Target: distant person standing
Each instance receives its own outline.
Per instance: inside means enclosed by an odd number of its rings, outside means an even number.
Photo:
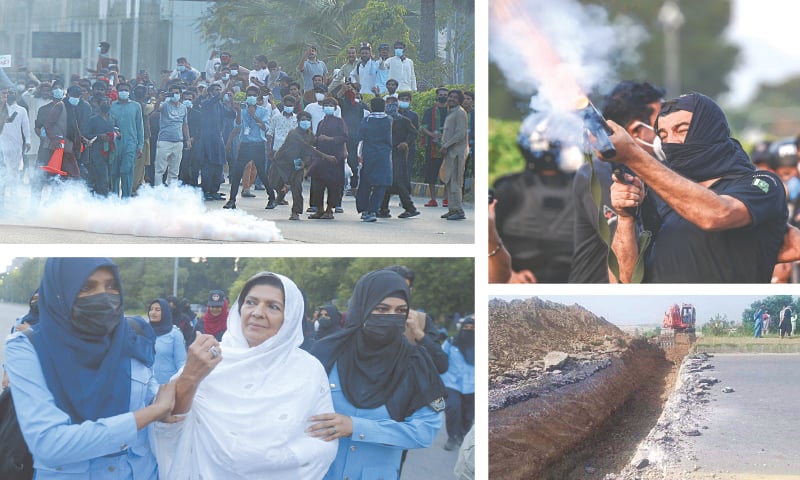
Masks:
[[[328,72],[326,64],[317,58],[318,51],[316,46],[309,46],[304,53],[297,66],[297,70],[301,73],[303,77],[304,91],[309,91],[314,88],[313,81],[313,77],[317,75],[321,75],[324,81]]]
[[[462,190],[465,164],[469,149],[468,140],[468,117],[466,112],[461,106],[464,100],[464,96],[462,90],[451,90],[448,94],[447,104],[449,109],[442,131],[440,151],[443,158],[443,168],[444,172],[442,179],[445,184],[445,193],[448,204],[448,212],[441,217],[447,220],[460,220],[466,218],[462,205]]]
[[[787,336],[791,337],[791,323],[792,311],[790,303],[786,303],[784,307],[779,314],[779,321],[780,337],[783,338]]]
[[[771,318],[769,314],[770,313],[764,313],[762,317],[763,330],[763,334],[766,336],[769,333],[770,329],[770,322]]]
[[[133,174],[135,159],[142,155],[144,144],[144,127],[141,106],[136,102],[130,100],[131,86],[126,83],[121,83],[117,86],[118,100],[114,101],[110,110],[111,115],[117,119],[121,137],[117,142],[111,170],[111,191],[117,194],[121,193],[123,198],[130,197],[132,193],[133,183]]]
[[[765,311],[765,306],[763,303],[758,309],[754,315],[753,320],[754,318],[754,338],[762,338],[762,333],[763,323],[762,316]]]
[[[204,333],[214,336],[219,342],[227,328],[228,306],[229,302],[223,291],[219,290],[212,290],[209,294],[209,298],[207,304],[207,309],[202,319],[204,327]]]

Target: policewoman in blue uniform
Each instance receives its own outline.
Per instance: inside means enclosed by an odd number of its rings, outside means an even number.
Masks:
[[[6,367],[20,428],[33,458],[36,479],[115,479],[154,480],[158,478],[156,462],[148,441],[148,427],[153,421],[170,419],[176,389],[172,384],[159,388],[153,375],[154,333],[145,321],[138,324],[140,334],[124,319],[122,294],[117,267],[107,258],[61,258],[47,260],[39,293],[40,322],[34,328],[31,338],[21,333],[10,336],[6,342]]]
[[[364,275],[355,286],[343,330],[319,341],[312,350],[328,372],[335,412],[311,417],[312,424],[308,430],[309,434],[326,441],[340,439],[337,456],[324,479],[377,480],[399,479],[402,450],[406,449],[425,448],[432,444],[442,423],[445,388],[427,351],[409,343],[404,336],[410,295],[405,280],[395,272],[380,269]]]

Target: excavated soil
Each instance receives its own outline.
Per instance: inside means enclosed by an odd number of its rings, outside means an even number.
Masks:
[[[577,305],[565,306],[533,298],[525,301],[491,301],[489,311],[490,324],[489,461],[490,478],[510,479],[602,479],[607,474],[619,471],[629,463],[638,445],[655,425],[677,377],[681,360],[688,350],[688,342],[679,341],[664,349],[641,338],[630,338],[610,323]],[[543,359],[551,350],[569,353],[569,360],[555,367],[544,368]]]

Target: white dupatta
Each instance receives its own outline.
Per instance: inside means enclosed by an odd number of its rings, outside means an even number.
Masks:
[[[299,348],[303,340],[302,321],[304,310],[303,296],[297,286],[288,278],[274,273],[282,281],[285,293],[284,323],[276,334],[260,345],[250,348],[243,334],[237,300],[231,308],[221,346],[223,360],[199,385],[193,404],[184,421],[176,424],[153,424],[151,431],[152,447],[158,461],[160,478],[173,480],[220,479],[262,479],[277,478],[322,479],[337,454],[338,441],[326,442],[309,436],[303,431],[310,425],[308,419],[311,415],[334,412],[326,371],[315,358]]]

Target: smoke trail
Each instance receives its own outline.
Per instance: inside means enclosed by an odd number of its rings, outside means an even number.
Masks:
[[[643,27],[628,17],[619,15],[612,24],[604,8],[594,5],[581,5],[575,0],[495,0],[490,6],[490,57],[501,69],[510,88],[525,94],[538,93],[538,98],[532,99],[532,106],[536,107],[537,102],[545,102],[555,109],[574,109],[575,89],[588,93],[599,90],[605,93],[616,80],[616,70],[621,64],[638,62],[636,47],[647,35]]]
[[[232,241],[265,242],[282,240],[282,235],[274,222],[263,220],[239,210],[210,210],[206,208],[201,195],[196,189],[187,186],[153,188],[145,185],[139,188],[137,197],[128,199],[100,198],[91,195],[83,182],[68,182],[64,184],[46,187],[40,199],[31,199],[25,203],[24,196],[15,195],[10,197],[23,204],[12,206],[6,197],[6,210],[0,213],[0,223],[86,231],[98,233],[125,234],[139,236],[155,236]]]

